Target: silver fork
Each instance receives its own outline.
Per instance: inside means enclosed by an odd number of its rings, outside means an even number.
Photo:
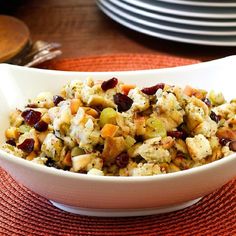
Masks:
[[[57,49],[61,47],[62,46],[58,43],[54,43],[56,42],[49,43],[44,41],[37,41],[32,44],[33,45],[28,45],[28,49],[27,47],[24,52],[23,52],[11,61],[9,62],[12,64],[24,66],[28,67],[32,67],[37,65],[48,60],[50,60],[62,54],[61,50]]]

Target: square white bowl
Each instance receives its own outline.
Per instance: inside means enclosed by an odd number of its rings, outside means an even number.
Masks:
[[[90,176],[42,166],[6,153],[0,149],[0,165],[17,181],[38,194],[52,201],[54,205],[64,210],[80,214],[99,216],[128,216],[145,215],[172,211],[184,208],[198,201],[198,199],[212,192],[236,176],[236,153],[230,156],[206,165],[183,171],[174,173],[152,176],[130,177]],[[0,110],[0,142],[4,142],[4,131],[9,125],[8,118],[9,112],[17,107],[21,108],[26,104],[28,99],[36,96],[39,92],[50,91],[56,94],[66,82],[76,79],[82,80],[89,76],[97,80],[106,80],[112,77],[116,77],[122,81],[144,87],[150,86],[160,82],[182,86],[189,85],[203,89],[221,91],[228,100],[236,97],[236,72],[236,55],[222,59],[188,66],[165,69],[122,72],[68,72],[34,69],[4,64],[0,64],[0,99],[1,103]]]

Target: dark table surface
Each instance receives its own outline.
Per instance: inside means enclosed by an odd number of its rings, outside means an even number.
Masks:
[[[101,12],[96,5],[95,0],[12,0],[6,1],[0,0],[0,13],[12,15],[24,21],[30,29],[33,40],[43,40],[61,42],[63,53],[62,58],[68,58],[86,56],[123,53],[144,53],[172,55],[203,60],[208,60],[236,54],[236,47],[218,47],[194,45],[174,42],[147,36],[124,27],[110,19]]]

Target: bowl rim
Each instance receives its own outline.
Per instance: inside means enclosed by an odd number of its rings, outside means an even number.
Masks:
[[[148,176],[106,176],[90,175],[67,171],[60,169],[49,167],[35,163],[13,155],[6,152],[0,149],[0,159],[3,159],[25,167],[30,169],[39,171],[56,176],[79,179],[95,181],[104,182],[140,182],[162,180],[166,180],[179,177],[187,176],[212,169],[228,163],[233,162],[236,157],[236,152],[230,155],[209,163],[189,169],[171,173],[163,174]],[[192,64],[193,65],[186,65],[170,68],[152,69],[129,71],[125,71],[93,72],[87,72],[61,71],[40,69],[36,68],[27,68],[19,66],[11,65],[4,63],[0,63],[0,68],[19,70],[26,71],[36,71],[42,74],[61,74],[65,73],[70,74],[76,74],[81,73],[89,75],[100,74],[107,74],[107,75],[117,73],[121,75],[140,74],[149,72],[150,73],[161,72],[166,70],[170,70],[174,72],[182,69],[187,70],[197,69],[199,67],[204,67],[211,64],[215,63],[219,63],[226,62],[229,60],[236,60],[236,55],[233,55],[210,61]]]

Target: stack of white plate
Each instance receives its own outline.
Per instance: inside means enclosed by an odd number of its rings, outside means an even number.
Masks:
[[[97,4],[104,13],[119,23],[127,27],[139,32],[156,37],[180,42],[196,44],[222,46],[236,46],[236,0],[156,0],[97,0]]]

